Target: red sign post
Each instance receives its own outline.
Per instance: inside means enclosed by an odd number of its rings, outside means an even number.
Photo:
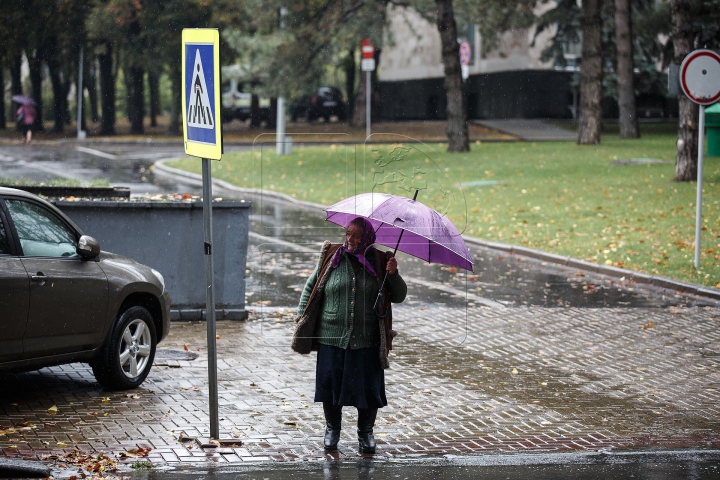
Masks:
[[[362,71],[366,71],[366,137],[369,137],[371,133],[371,71],[375,70],[375,61],[374,57],[375,53],[375,47],[367,37],[361,42],[361,52],[362,56],[361,61],[361,67]]]

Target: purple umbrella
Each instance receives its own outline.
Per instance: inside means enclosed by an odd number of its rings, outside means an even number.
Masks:
[[[37,104],[32,98],[24,96],[24,95],[17,94],[17,95],[12,96],[12,101],[13,101],[19,104],[26,105],[36,106]]]
[[[461,235],[451,221],[436,211],[412,199],[381,193],[366,193],[357,195],[341,201],[327,208],[327,216],[326,220],[345,227],[356,217],[364,217],[372,223],[377,235],[376,242],[404,252],[432,263],[439,263],[458,267],[472,271],[474,261]]]
[[[391,247],[409,254],[430,262],[460,267],[472,271],[474,262],[464,241],[455,226],[444,216],[415,200],[418,194],[417,189],[413,199],[381,193],[370,193],[360,194],[341,201],[327,208],[327,220],[345,227],[356,217],[363,217],[372,223],[376,233],[376,242]],[[383,281],[374,306],[375,314],[384,319],[388,313],[382,311],[382,294],[387,275]]]

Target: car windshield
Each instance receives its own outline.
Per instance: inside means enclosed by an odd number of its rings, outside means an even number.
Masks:
[[[41,206],[30,202],[18,200],[7,200],[6,204],[10,213],[25,256],[77,257],[75,234],[56,216]]]

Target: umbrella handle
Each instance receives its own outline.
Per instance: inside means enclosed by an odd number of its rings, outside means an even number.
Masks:
[[[378,293],[373,309],[374,313],[380,318],[383,319],[387,317],[389,312],[383,312],[382,309],[382,301],[381,303],[382,298],[383,290],[385,283],[387,279],[388,274],[387,271]]]

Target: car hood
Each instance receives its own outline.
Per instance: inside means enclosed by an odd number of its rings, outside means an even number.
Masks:
[[[162,293],[163,287],[158,279],[152,272],[151,268],[134,260],[134,259],[110,252],[102,251],[97,258],[102,269],[109,276],[122,276],[126,281],[143,282],[150,283],[156,286]]]

